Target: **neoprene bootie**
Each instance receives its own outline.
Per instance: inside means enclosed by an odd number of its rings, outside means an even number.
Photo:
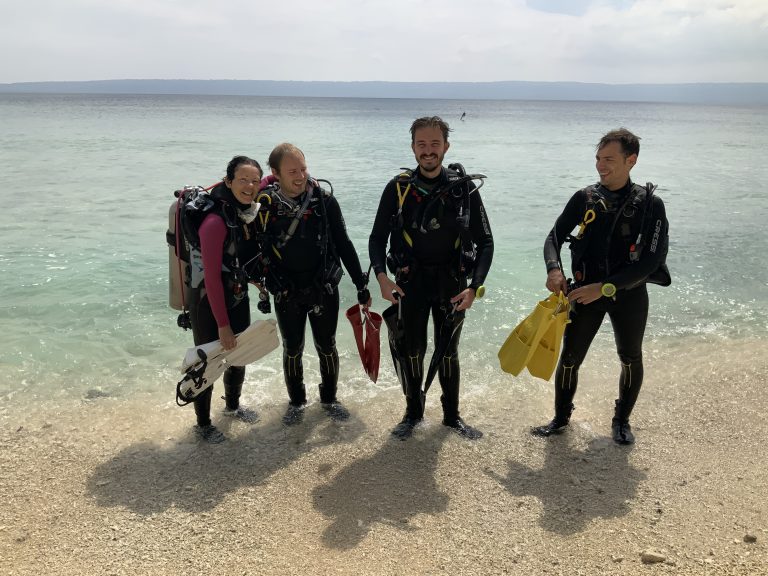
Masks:
[[[401,421],[391,432],[392,435],[401,440],[405,440],[409,438],[413,435],[414,428],[420,423],[422,419],[409,416],[407,412],[406,412]]]
[[[627,445],[634,444],[635,438],[629,423],[627,411],[620,400],[615,400],[615,413],[612,422],[612,435],[615,442],[622,445]]]
[[[462,418],[458,417],[452,420],[443,419],[443,425],[450,427],[456,433],[469,440],[476,440],[482,438],[483,434],[480,430],[465,423]]]
[[[617,443],[623,445],[630,445],[635,443],[635,438],[628,420],[621,420],[617,418],[612,418],[612,430],[613,440]]]
[[[550,435],[562,433],[568,425],[570,420],[571,415],[575,407],[573,404],[569,404],[568,406],[557,408],[555,416],[550,422],[544,425],[531,428],[531,434],[540,437],[549,437]]]

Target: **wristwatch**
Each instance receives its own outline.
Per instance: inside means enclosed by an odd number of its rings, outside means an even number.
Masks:
[[[608,298],[612,298],[616,295],[617,290],[614,284],[610,283],[603,283],[601,288],[601,292],[603,296]]]

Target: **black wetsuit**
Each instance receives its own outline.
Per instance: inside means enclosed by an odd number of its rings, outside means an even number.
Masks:
[[[229,202],[229,209],[225,215],[219,202],[211,211],[212,217],[221,218],[228,230],[223,247],[225,265],[232,269],[234,261],[244,262],[251,258],[254,252],[254,243],[255,237],[253,224],[246,224],[238,219],[233,207],[240,206],[233,197],[230,189],[221,183],[211,192],[211,196],[219,201],[223,200]],[[204,281],[192,288],[189,277],[187,281],[186,304],[189,310],[194,342],[196,347],[219,339],[218,327],[223,321],[217,321],[210,303]],[[231,273],[222,269],[220,273],[224,290],[223,294],[228,323],[235,335],[250,326],[250,309],[246,282],[239,282],[234,279]],[[237,409],[245,376],[245,366],[230,366],[225,371],[223,377],[226,405],[228,409]],[[210,411],[213,387],[211,386],[194,399],[194,406],[198,425],[203,427],[211,424]],[[210,244],[204,236],[199,238],[203,252]]]
[[[461,200],[449,193],[441,197],[438,192],[448,183],[449,174],[445,168],[437,178],[427,179],[418,172],[403,200],[401,226],[397,216],[399,205],[398,181],[403,194],[407,186],[406,179],[394,178],[384,189],[369,240],[369,254],[374,273],[386,272],[387,244],[396,261],[395,281],[406,293],[400,303],[405,335],[405,349],[398,352],[405,367],[402,385],[407,404],[407,418],[422,419],[424,406],[421,392],[424,358],[426,353],[428,321],[431,312],[436,339],[453,308],[449,300],[467,288],[467,278],[459,269],[467,263],[461,261],[459,248],[463,233],[476,246],[477,252],[469,286],[476,289],[484,283],[493,258],[493,239],[488,219],[479,193],[469,182],[469,229],[463,231],[457,220]],[[457,352],[464,315],[464,311],[453,314],[454,336],[439,365],[438,376],[442,390],[441,400],[446,422],[455,422],[459,417],[460,366]],[[412,240],[410,245],[403,235],[403,231]]]
[[[574,194],[557,220],[544,245],[544,256],[548,271],[560,267],[560,249],[568,234],[583,221],[588,207],[595,211],[595,220],[585,226],[582,238],[571,240],[572,271],[576,286],[594,283],[612,283],[618,288],[614,298],[603,297],[587,305],[573,304],[570,323],[566,327],[562,352],[555,376],[555,420],[568,422],[578,382],[578,370],[606,314],[610,318],[622,367],[615,417],[622,421],[627,421],[637,399],[643,379],[642,344],[648,313],[648,297],[646,282],[660,267],[666,255],[668,226],[663,201],[654,194],[646,212],[646,189],[629,182],[624,188],[612,192],[599,185],[586,188]],[[637,240],[642,228],[643,241],[638,245]]]
[[[284,377],[291,405],[300,406],[307,402],[302,360],[307,319],[309,320],[315,346],[318,353],[321,376],[319,390],[321,403],[335,403],[339,370],[335,337],[340,306],[338,285],[342,272],[340,264],[344,265],[358,290],[364,289],[367,282],[354,247],[347,234],[344,220],[337,199],[318,187],[291,200],[281,193],[277,183],[265,188],[260,196],[261,208],[257,225],[259,229],[259,241],[264,259],[262,273],[267,288],[274,298],[276,316],[282,339]],[[285,235],[304,205],[307,194],[311,194],[293,235],[287,240]]]

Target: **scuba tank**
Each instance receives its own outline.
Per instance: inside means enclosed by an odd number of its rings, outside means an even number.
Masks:
[[[217,187],[218,183],[206,188],[195,186],[186,186],[174,192],[177,199],[169,208],[169,227],[165,237],[169,248],[169,304],[171,308],[181,311],[177,322],[180,327],[188,329],[191,325],[186,303],[185,292],[187,288],[197,289],[203,280],[202,256],[200,250],[199,228],[208,213],[219,213],[229,230],[222,269],[222,273],[227,275],[224,288],[231,288],[231,294],[237,302],[244,296],[247,289],[247,276],[239,267],[237,253],[237,233],[233,230],[241,225],[234,207],[215,197],[216,189],[212,194],[208,191]]]
[[[180,190],[175,190],[174,195],[177,199],[170,205],[166,238],[169,250],[169,307],[182,312],[179,318],[179,326],[183,327],[189,325],[185,299],[185,286],[186,280],[189,276],[190,248],[182,223],[182,212],[186,203],[206,190],[199,186],[185,186]]]
[[[183,239],[176,237],[177,227],[177,222],[179,218],[179,201],[175,201],[170,205],[169,214],[168,229],[167,233],[169,256],[169,305],[172,309],[181,311],[184,307],[183,294],[183,285],[189,264],[177,256],[177,242]]]

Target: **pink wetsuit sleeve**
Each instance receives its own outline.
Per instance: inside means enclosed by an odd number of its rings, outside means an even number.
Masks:
[[[209,304],[219,328],[229,326],[230,322],[228,317],[222,279],[222,268],[224,245],[227,234],[227,226],[221,217],[215,214],[209,214],[204,220],[199,229],[205,286]]]

